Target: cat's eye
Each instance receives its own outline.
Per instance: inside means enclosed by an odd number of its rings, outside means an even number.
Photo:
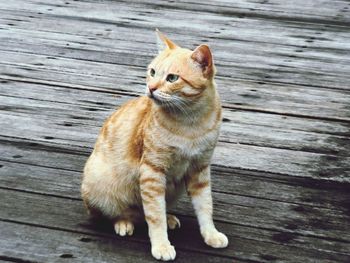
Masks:
[[[172,83],[178,80],[179,79],[179,75],[172,74],[168,74],[166,78],[167,81]]]
[[[153,77],[155,76],[155,71],[152,67],[150,70],[150,76]]]

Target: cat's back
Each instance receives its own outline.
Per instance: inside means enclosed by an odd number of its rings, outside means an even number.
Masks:
[[[107,156],[111,154],[127,154],[130,156],[124,156],[138,159],[141,150],[141,146],[139,140],[142,139],[143,130],[149,117],[151,110],[151,100],[144,96],[128,101],[112,114],[105,122],[101,129],[96,143],[94,152],[103,154]]]
[[[108,128],[114,126],[120,126],[120,128],[125,128],[130,130],[130,126],[138,126],[150,111],[151,105],[151,100],[145,96],[140,97],[136,98],[129,101],[124,104],[111,115],[105,122],[102,128],[101,133],[108,133]]]

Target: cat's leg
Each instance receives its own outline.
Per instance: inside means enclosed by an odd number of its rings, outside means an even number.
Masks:
[[[214,225],[212,216],[213,212],[213,207],[211,191],[210,180],[210,170],[209,165],[192,173],[187,179],[187,189],[188,193],[191,197],[193,206],[198,219],[201,234],[204,239],[205,243],[210,246],[216,248],[220,248],[228,246],[228,240],[226,236],[222,233],[217,230]]]
[[[167,229],[166,206],[165,196],[166,184],[166,177],[160,168],[148,163],[141,164],[140,175],[140,186],[141,194],[145,217],[148,225],[148,229],[152,248],[152,254],[156,259],[167,260],[171,260],[175,259],[176,253],[174,248],[170,243],[168,239]]]
[[[180,221],[176,216],[171,214],[167,214],[167,222],[168,228],[172,230],[176,228],[180,228],[181,226]]]

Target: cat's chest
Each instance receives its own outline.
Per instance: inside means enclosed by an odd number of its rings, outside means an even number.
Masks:
[[[181,179],[186,173],[190,167],[194,165],[193,162],[199,163],[209,163],[218,137],[218,129],[214,129],[200,136],[195,137],[195,136],[187,137],[180,134],[175,134],[169,131],[159,128],[157,133],[153,133],[151,138],[153,146],[153,149],[159,149],[152,153],[152,156],[155,156],[156,162],[166,166],[167,168],[167,175],[171,178]]]
[[[169,165],[167,172],[168,179],[181,180],[187,171],[190,165],[191,161],[191,160],[186,159],[182,158],[173,158],[172,162]]]
[[[166,144],[174,150],[174,153],[178,158],[187,160],[192,159],[200,159],[202,155],[206,154],[209,151],[213,150],[216,144],[218,135],[218,131],[214,130],[204,135],[193,138],[187,138],[183,136],[173,135],[169,135],[166,139],[165,137],[164,143]]]
[[[210,159],[216,142],[216,135],[209,144],[208,138],[199,138],[195,140],[188,140],[181,138],[177,139],[179,140],[174,139],[170,141],[172,152],[168,172],[169,176],[174,177],[181,178],[188,170],[192,166],[194,162],[208,162],[208,159]]]

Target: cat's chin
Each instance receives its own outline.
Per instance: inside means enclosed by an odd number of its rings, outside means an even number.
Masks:
[[[146,95],[157,105],[160,106],[165,106],[166,104],[165,102],[153,95],[149,93],[149,94]]]

